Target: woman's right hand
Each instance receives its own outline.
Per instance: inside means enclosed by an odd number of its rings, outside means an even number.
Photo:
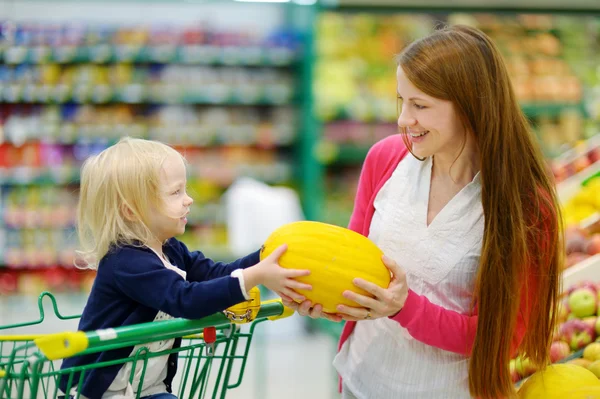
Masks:
[[[335,322],[342,322],[342,317],[336,314],[332,314],[323,312],[321,304],[312,305],[311,301],[305,299],[303,302],[299,303],[295,301],[291,298],[281,293],[278,293],[282,299],[282,303],[286,306],[298,312],[302,316],[306,316],[310,317],[314,319],[323,318]]]

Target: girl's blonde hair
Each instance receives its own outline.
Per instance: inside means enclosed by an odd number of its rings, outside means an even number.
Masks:
[[[166,144],[154,141],[124,137],[116,144],[87,159],[82,166],[79,199],[77,211],[77,229],[81,247],[77,254],[76,266],[82,268],[96,269],[100,261],[114,245],[143,245],[151,241],[154,237],[148,226],[149,218],[152,209],[163,210],[163,202],[160,192],[159,176],[163,162],[170,156],[184,157],[178,152]]]

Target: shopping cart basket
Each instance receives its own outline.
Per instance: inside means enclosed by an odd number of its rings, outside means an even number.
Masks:
[[[276,320],[293,315],[293,310],[286,307],[278,300],[260,302],[260,295],[257,288],[251,294],[251,299],[219,313],[197,320],[175,319],[102,330],[69,332],[41,335],[14,335],[0,336],[0,399],[61,398],[64,394],[58,389],[58,382],[62,377],[68,380],[67,392],[78,392],[84,378],[74,378],[79,373],[83,375],[93,369],[119,364],[131,364],[130,383],[134,384],[134,375],[140,376],[136,392],[141,392],[146,366],[149,359],[177,352],[179,359],[178,371],[173,383],[173,393],[180,398],[224,398],[228,390],[238,387],[242,380],[255,327],[266,320]],[[73,356],[133,346],[140,348],[126,358],[60,370],[62,359]],[[60,313],[54,295],[44,291],[38,298],[40,317],[37,321],[0,327],[0,331],[41,324],[44,319],[43,299],[47,297],[51,300],[55,315],[61,320],[74,319],[80,316],[65,316]],[[148,349],[149,343],[173,338],[183,338],[180,348],[153,352]],[[73,398],[79,398],[79,393],[74,393]]]

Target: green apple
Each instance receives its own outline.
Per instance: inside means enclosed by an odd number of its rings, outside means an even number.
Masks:
[[[529,376],[534,373],[536,369],[532,362],[531,362],[529,358],[516,357],[515,362],[515,369],[518,374],[522,377],[524,378]]]
[[[583,358],[592,361],[596,361],[600,360],[600,343],[596,342],[593,342],[585,347],[583,354]]]
[[[586,368],[596,375],[596,377],[600,378],[600,360],[597,360],[593,362]]]
[[[587,288],[581,288],[572,292],[569,296],[569,301],[568,303],[572,313],[579,318],[584,318],[596,314],[597,302],[596,294]]]

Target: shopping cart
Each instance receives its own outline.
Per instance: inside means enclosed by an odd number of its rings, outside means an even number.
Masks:
[[[131,364],[130,383],[134,384],[134,375],[138,376],[137,392],[141,392],[142,384],[148,359],[178,352],[179,360],[177,375],[173,382],[173,393],[180,398],[224,398],[229,390],[240,386],[244,372],[254,331],[258,324],[267,320],[276,320],[293,315],[293,310],[286,307],[278,300],[260,302],[260,294],[258,289],[251,291],[251,299],[219,313],[197,320],[173,319],[103,330],[68,332],[40,335],[0,335],[0,399],[54,398],[59,399],[65,395],[58,389],[58,382],[62,377],[68,380],[67,392],[78,392],[84,378],[75,378],[79,373],[83,375],[93,369],[119,364]],[[93,364],[60,370],[62,359],[73,356],[115,349],[134,346],[138,349],[128,357],[114,361]],[[31,322],[0,327],[0,331],[40,325],[44,320],[43,298],[47,297],[51,300],[55,316],[61,320],[75,319],[81,316],[64,316],[59,312],[55,296],[45,291],[38,297],[39,319]],[[153,352],[148,349],[150,343],[173,338],[182,338],[181,348]],[[80,394],[74,393],[73,398],[79,398]]]

